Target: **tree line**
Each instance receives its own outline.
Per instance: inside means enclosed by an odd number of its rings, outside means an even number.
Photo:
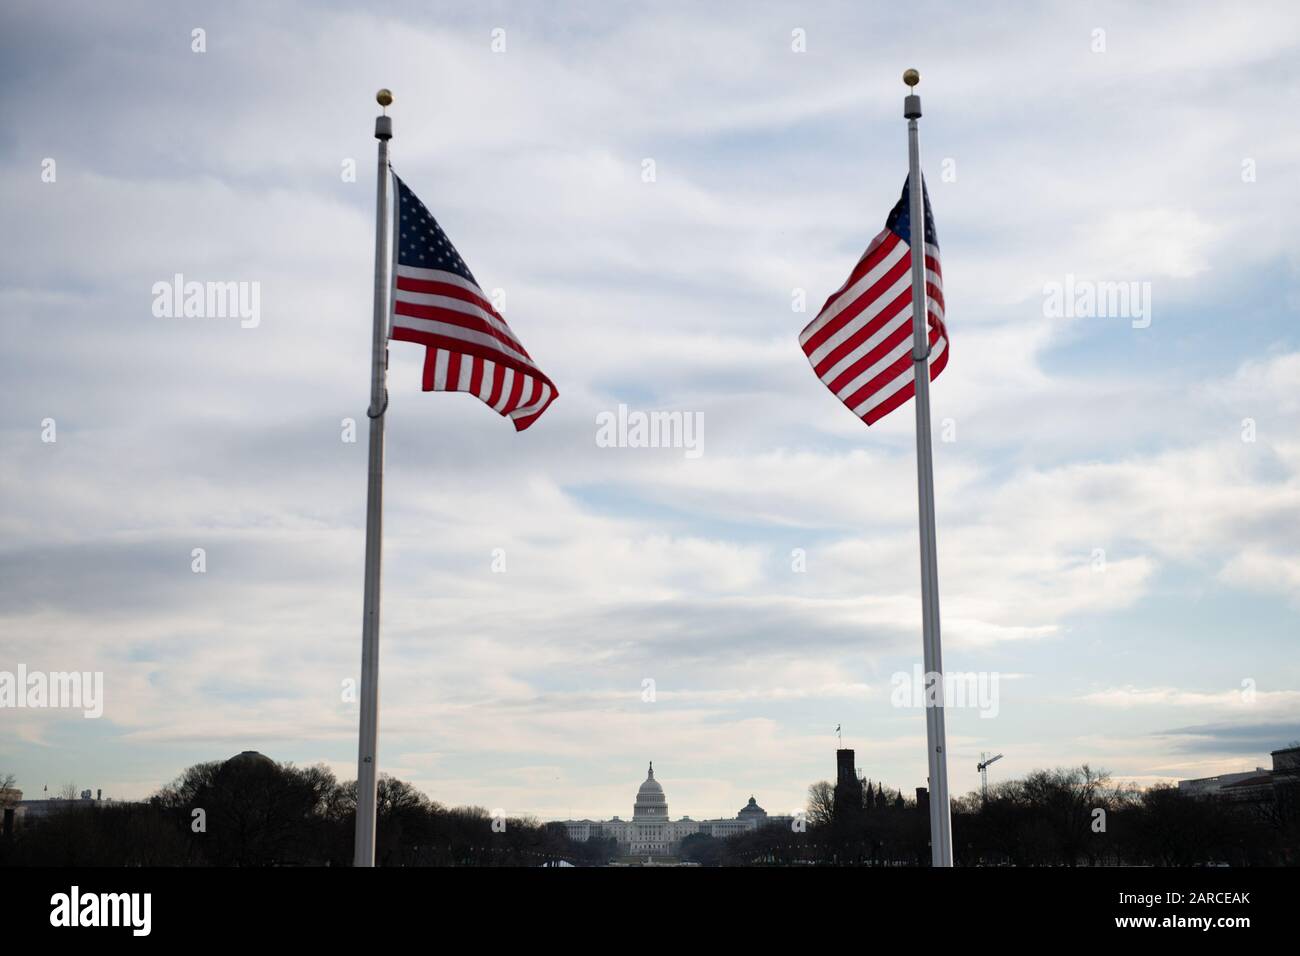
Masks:
[[[1106,772],[1084,767],[1035,771],[1025,776],[952,801],[954,861],[959,866],[1102,866],[1125,865],[1192,866],[1226,864],[1232,866],[1300,865],[1300,780],[1275,783],[1268,798],[1236,801],[1192,796],[1166,784],[1145,789],[1114,783]],[[771,826],[723,840],[698,835],[683,842],[682,858],[706,865],[808,865],[927,866],[930,859],[928,806],[893,790],[862,788],[862,799],[847,807],[844,793],[824,780],[810,786],[806,826],[802,833],[789,826]]]
[[[356,782],[339,782],[325,766],[300,768],[260,758],[196,764],[144,802],[89,805],[51,803],[50,813],[28,820],[0,844],[0,865],[177,866],[346,866],[352,863]],[[957,865],[1073,866],[1138,865],[1300,865],[1300,780],[1275,784],[1269,799],[1233,801],[1192,797],[1168,785],[1139,790],[1087,766],[1041,771],[952,801],[954,858]],[[929,864],[929,819],[926,805],[880,785],[838,789],[824,781],[811,785],[806,816],[794,824],[771,825],[724,839],[694,833],[683,841],[678,854],[685,861],[708,866],[799,865],[924,866]],[[613,838],[571,841],[563,825],[522,818],[494,819],[481,807],[445,808],[408,783],[385,775],[378,784],[376,862],[380,866],[536,866],[566,861],[575,865],[603,865],[621,853]]]
[[[246,763],[237,759],[196,764],[144,802],[59,807],[56,801],[45,816],[27,821],[8,839],[0,842],[0,865],[69,866],[346,866],[352,863],[356,801],[356,781],[339,782],[326,766],[300,768],[267,760]],[[385,775],[377,784],[376,864],[382,866],[539,866],[564,860],[579,866],[604,862],[609,848],[599,841],[588,844],[572,842],[561,824],[543,824],[532,818],[494,819],[481,807],[445,808],[408,783]]]

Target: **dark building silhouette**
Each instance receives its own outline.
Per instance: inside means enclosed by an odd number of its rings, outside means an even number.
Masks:
[[[856,774],[854,749],[837,749],[837,776],[834,792],[834,815],[837,821],[846,820],[862,813],[864,803],[863,784]]]
[[[5,840],[13,837],[16,823],[17,809],[22,802],[22,791],[15,788],[0,788],[0,807],[3,811],[3,827],[0,834]]]
[[[230,758],[223,763],[223,769],[229,768],[233,770],[254,768],[275,770],[279,767],[274,760],[257,751],[251,750],[246,750]]]
[[[1273,767],[1273,774],[1277,777],[1282,777],[1288,780],[1300,779],[1300,746],[1293,746],[1271,752]]]
[[[837,750],[837,788],[844,786],[855,787],[861,792],[861,783],[856,774],[855,761],[855,750],[842,748]]]

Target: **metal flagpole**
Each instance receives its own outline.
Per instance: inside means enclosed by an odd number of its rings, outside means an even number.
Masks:
[[[370,420],[361,681],[354,867],[374,866],[376,815],[380,593],[382,538],[382,493],[384,454],[384,417],[387,406],[386,376],[387,364],[389,267],[390,263],[388,214],[389,146],[393,128],[385,109],[394,99],[387,89],[378,91],[376,99],[386,113],[376,118],[375,135],[378,145],[374,302],[370,401],[367,413]]]
[[[905,98],[904,116],[908,121],[909,161],[909,207],[913,316],[913,362],[915,397],[925,682],[935,682],[926,697],[928,760],[930,791],[929,803],[932,859],[933,867],[952,867],[953,861],[950,808],[946,764],[946,741],[941,651],[929,390],[929,332],[925,258],[926,254],[924,192],[919,156],[918,120],[922,114],[920,97],[913,92],[920,79],[919,72],[911,68],[904,73],[904,81],[912,91]]]

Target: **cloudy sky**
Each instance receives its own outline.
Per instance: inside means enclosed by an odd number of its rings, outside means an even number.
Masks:
[[[522,435],[470,397],[420,392],[420,347],[394,343],[389,388],[380,765],[443,800],[547,817],[625,815],[652,759],[674,815],[729,816],[752,794],[773,813],[802,806],[808,784],[833,775],[836,723],[865,774],[907,791],[925,783],[924,712],[891,704],[891,676],[918,663],[921,649],[912,412],[864,428],[811,374],[796,337],[883,223],[907,172],[901,70],[922,69],[922,154],[942,246],[952,360],[932,391],[945,665],[999,677],[997,708],[948,711],[952,791],[974,789],[981,751],[1006,752],[992,779],[1086,761],[1140,784],[1252,768],[1300,734],[1300,339],[1299,335],[1300,13],[1293,4],[1209,5],[697,4],[18,3],[0,12],[0,669],[103,671],[103,718],[62,710],[0,710],[0,765],[31,795],[69,783],[142,798],[190,764],[250,749],[355,777],[357,706],[344,692],[359,670],[374,209],[374,90],[394,89],[393,166],[431,208],[562,396]],[[703,451],[597,447],[597,416],[620,406],[703,415]],[[155,317],[152,286],[179,273],[189,280],[259,283],[261,319]],[[1150,317],[1054,315],[1044,291],[1062,283],[1146,282]]]

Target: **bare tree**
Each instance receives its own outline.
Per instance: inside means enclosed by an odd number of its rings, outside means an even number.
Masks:
[[[834,812],[834,787],[829,781],[819,781],[809,787],[807,814],[807,822],[813,826],[829,826],[833,820]]]

